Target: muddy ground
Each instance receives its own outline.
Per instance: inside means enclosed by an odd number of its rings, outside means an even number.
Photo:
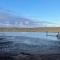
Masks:
[[[42,55],[38,54],[40,55],[35,54],[31,54],[22,52],[18,55],[17,55],[9,53],[0,54],[0,60],[60,60],[60,54],[40,54]]]

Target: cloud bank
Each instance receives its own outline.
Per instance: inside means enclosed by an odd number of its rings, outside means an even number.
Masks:
[[[27,27],[29,28],[34,27],[32,28],[37,27],[59,27],[60,25],[51,23],[46,21],[40,21],[42,20],[38,21],[36,20],[35,22],[34,20],[22,17],[18,17],[12,14],[11,15],[11,11],[2,9],[0,9],[0,27],[16,27],[23,28],[21,27],[26,28],[24,27],[28,28]]]

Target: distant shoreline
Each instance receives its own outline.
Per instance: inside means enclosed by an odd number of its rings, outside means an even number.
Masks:
[[[0,32],[60,32],[60,27],[41,27],[37,28],[39,27],[35,28],[24,28],[12,27],[0,27]]]

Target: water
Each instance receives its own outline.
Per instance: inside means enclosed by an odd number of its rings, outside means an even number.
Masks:
[[[15,32],[9,33],[11,32],[5,32],[5,35],[10,36],[14,36],[16,37],[11,37],[9,38],[8,36],[8,40],[13,42],[11,45],[13,46],[9,47],[7,51],[10,52],[18,53],[22,52],[26,52],[36,54],[60,54],[60,42],[56,37],[50,36],[46,36],[46,32],[21,32],[17,33],[19,32]],[[48,35],[55,35],[58,33],[48,33]]]

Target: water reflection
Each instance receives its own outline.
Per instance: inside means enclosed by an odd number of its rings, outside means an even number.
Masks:
[[[10,43],[10,46],[9,43],[7,44],[8,47],[7,49],[8,52],[12,52],[13,53],[14,52],[14,53],[20,53],[20,52],[25,51],[25,52],[29,52],[29,53],[36,53],[36,54],[41,54],[41,53],[60,53],[60,41],[59,40],[58,41],[56,37],[51,37],[51,36],[46,37],[46,33],[45,32],[21,32],[19,33],[17,32],[15,33],[15,32],[11,33],[10,32],[5,32],[5,34],[6,36],[10,36],[5,38],[7,38],[6,41],[8,42],[9,41],[9,42],[12,42]],[[56,35],[57,33],[48,33],[53,35]],[[3,45],[5,47],[5,45]],[[0,44],[1,47],[1,44]],[[5,41],[5,40],[4,41]],[[9,46],[8,45],[9,45]],[[4,49],[3,50],[4,50]]]

